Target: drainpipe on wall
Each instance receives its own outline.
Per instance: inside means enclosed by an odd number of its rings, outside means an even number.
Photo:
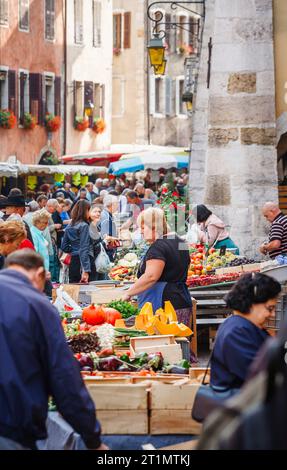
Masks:
[[[147,58],[146,67],[146,73],[147,87],[146,85],[147,94],[146,99],[147,97],[147,135],[148,145],[152,144],[151,143],[150,122],[150,97],[149,99],[150,93],[150,80],[149,67],[149,63],[147,55],[148,53],[146,48],[146,44],[144,42],[144,52]],[[150,34],[150,28],[149,21],[147,15],[146,16],[146,25],[145,38],[146,42],[148,42]],[[149,0],[145,0],[145,12],[147,12],[149,4]]]
[[[65,0],[63,4],[64,11],[63,13],[64,19],[63,24],[64,22],[64,97],[63,95],[64,101],[64,155],[66,155],[67,151],[67,0]]]

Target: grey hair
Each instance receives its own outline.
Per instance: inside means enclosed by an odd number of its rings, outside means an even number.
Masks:
[[[50,215],[48,211],[46,209],[42,209],[35,212],[32,217],[32,221],[33,225],[35,225],[39,222],[43,220],[49,221],[48,220],[50,219]]]
[[[48,199],[47,204],[47,206],[58,207],[59,203],[58,203],[57,199]]]
[[[39,205],[36,201],[32,201],[28,203],[30,213],[31,212],[35,212],[39,209]]]
[[[118,197],[113,195],[109,195],[109,194],[105,196],[103,202],[105,208],[110,206],[115,203],[118,203]]]

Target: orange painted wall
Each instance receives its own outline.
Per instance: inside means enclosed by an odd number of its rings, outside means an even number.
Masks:
[[[63,6],[64,0],[55,0],[56,13],[55,20],[55,42],[50,42],[45,40],[44,31],[45,26],[44,13],[44,8],[45,0],[30,0],[30,33],[18,31],[18,0],[9,0],[9,28],[0,26],[0,65],[8,66],[12,70],[26,69],[30,72],[38,73],[49,72],[53,72],[57,76],[62,76],[62,87],[63,85],[64,43],[64,15]],[[31,132],[17,127],[13,129],[9,130],[0,129],[0,161],[5,161],[11,155],[16,155],[19,160],[24,163],[38,163],[40,153],[42,148],[47,145],[47,133],[44,127],[39,126]],[[53,134],[51,144],[59,156],[61,153],[61,130]],[[18,106],[18,95],[17,102],[16,106]]]

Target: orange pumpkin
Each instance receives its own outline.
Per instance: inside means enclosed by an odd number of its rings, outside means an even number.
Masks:
[[[106,307],[108,308],[104,308],[103,310],[106,316],[106,322],[114,326],[115,326],[116,319],[117,320],[122,318],[122,314],[115,309]]]
[[[90,306],[83,309],[82,316],[82,320],[88,324],[91,325],[100,325],[106,322],[106,315],[102,307],[92,304]]]

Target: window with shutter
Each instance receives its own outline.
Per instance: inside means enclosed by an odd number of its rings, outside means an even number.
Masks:
[[[99,0],[93,0],[93,43],[94,47],[101,47],[101,33],[102,13],[102,6]]]
[[[125,12],[124,15],[124,48],[127,49],[131,47],[131,13],[129,12]]]
[[[121,49],[122,47],[122,15],[120,14],[114,14],[113,17],[113,48],[116,49]]]
[[[165,26],[165,30],[166,34],[164,40],[166,45],[167,45],[169,49],[171,45],[171,25],[170,27],[171,19],[171,14],[167,13],[165,15],[165,21],[166,25]]]
[[[29,32],[29,0],[19,0],[19,30]]]
[[[54,81],[55,91],[55,107],[54,114],[57,116],[61,116],[61,77],[55,77],[55,83]]]
[[[83,0],[74,0],[74,26],[75,30],[74,35],[74,39],[76,44],[83,44]]]
[[[103,83],[100,87],[100,117],[104,119],[105,117],[105,86]]]
[[[9,24],[9,0],[0,0],[0,25],[4,26],[8,26]]]
[[[28,72],[24,71],[20,71],[19,74],[19,100],[18,98],[19,104],[19,120],[20,124],[23,124],[24,114],[24,113],[28,113],[30,111],[30,107],[29,86],[29,76]]]
[[[155,114],[163,114],[164,112],[165,106],[164,97],[165,99],[164,92],[164,80],[161,78],[156,77],[155,80]]]
[[[5,67],[5,69],[0,67],[0,109],[7,109],[8,107],[8,68]]]
[[[165,79],[165,112],[166,116],[171,116],[172,114],[172,80],[170,77],[166,76]]]
[[[184,93],[184,78],[182,77],[177,77],[176,82],[176,114],[179,116],[186,116],[187,114],[186,108],[184,102],[182,101],[182,97]]]
[[[82,82],[78,81],[74,81],[74,108],[75,116],[81,117],[84,115],[83,98],[83,89]]]
[[[53,41],[55,38],[55,0],[45,0],[45,39]]]
[[[182,29],[186,27],[185,23],[187,22],[187,17],[183,15],[180,15],[178,19],[179,24],[182,25],[182,28],[180,27],[178,28],[177,45],[178,48],[184,46],[185,42],[185,33],[184,29]]]
[[[89,111],[94,105],[94,86],[93,82],[87,81],[85,81],[84,84],[84,110],[88,109]],[[90,113],[92,114],[88,116],[89,118],[89,127],[92,128],[93,126],[93,113]]]
[[[43,117],[44,111],[44,109],[42,114],[42,98],[43,94],[42,89],[42,75],[40,74],[34,73],[30,73],[29,79],[30,97],[30,111],[33,116],[36,117],[37,121],[39,124],[43,124],[44,120],[44,115]]]
[[[16,71],[12,70],[9,70],[8,75],[8,105],[10,110],[14,112],[15,115],[16,113]]]

